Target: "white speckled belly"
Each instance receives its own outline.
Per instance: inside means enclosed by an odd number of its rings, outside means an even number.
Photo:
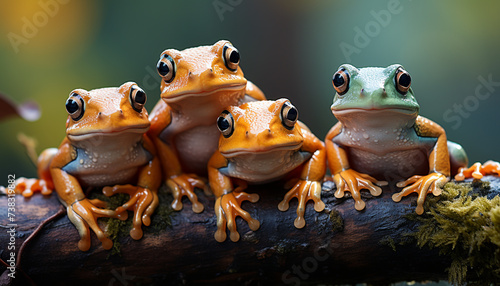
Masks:
[[[404,179],[416,174],[428,174],[428,157],[436,141],[436,138],[431,138],[419,137],[415,132],[413,128],[403,128],[380,129],[344,129],[333,141],[346,150],[351,168],[359,172],[368,174],[382,180],[395,180]]]
[[[204,126],[198,126],[190,129],[177,135],[174,142],[183,170],[188,173],[195,173],[201,175],[206,175],[207,171],[207,164],[210,158],[217,149],[220,133],[215,124],[214,125]]]
[[[232,177],[239,178],[251,183],[264,183],[282,178],[285,175],[310,158],[312,154],[307,152],[303,152],[286,150],[263,153],[254,153],[239,155],[237,157],[229,159],[229,165],[225,168],[221,168],[220,172],[225,175]]]
[[[88,148],[77,148],[77,158],[66,165],[62,169],[70,174],[75,176],[82,185],[94,187],[95,186],[106,186],[120,184],[134,183],[133,181],[137,175],[139,167],[143,166],[150,160],[152,155],[144,149],[141,143],[137,143],[131,144],[126,147],[120,146],[120,141],[118,137],[117,140],[113,140],[109,142],[104,142],[97,146],[84,146]]]
[[[347,151],[351,168],[359,172],[371,175],[381,180],[387,180],[391,181],[405,179],[417,174],[423,175],[428,173],[428,159],[429,151],[424,148],[420,149],[412,149],[393,152],[382,155],[376,154],[359,149],[351,148]]]

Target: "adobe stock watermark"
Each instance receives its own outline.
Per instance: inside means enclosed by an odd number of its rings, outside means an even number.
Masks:
[[[353,43],[341,42],[339,46],[347,62],[351,62],[351,55],[356,54],[360,54],[364,48],[368,47],[372,40],[380,34],[383,28],[387,27],[390,23],[394,15],[400,14],[403,10],[400,0],[389,0],[387,3],[387,8],[377,12],[373,10],[369,12],[373,19],[365,24],[363,29],[358,26],[354,27],[355,36],[354,34]]]
[[[121,267],[121,273],[114,269],[110,272],[113,276],[110,280],[108,284],[108,286],[113,286],[124,285],[122,286],[134,285],[134,283],[131,283],[136,277],[137,276],[127,275],[125,271],[125,267]]]
[[[489,74],[486,78],[481,75],[477,78],[479,82],[475,89],[474,95],[470,95],[465,98],[461,103],[454,103],[452,108],[450,108],[443,113],[443,118],[445,122],[449,123],[453,123],[452,128],[456,130],[461,126],[463,119],[466,119],[470,117],[471,113],[477,111],[480,105],[480,102],[488,99],[493,93],[497,87],[500,87],[500,81],[493,81],[493,75]]]
[[[7,247],[9,251],[9,257],[6,262],[8,263],[8,271],[9,271],[7,275],[11,278],[15,278],[16,272],[16,265],[17,259],[15,249],[16,251],[16,236],[17,232],[16,230],[17,226],[15,218],[16,209],[15,186],[16,176],[13,174],[8,174],[8,187],[6,193],[8,197],[7,208],[7,217],[9,222],[7,225],[7,232],[9,235],[9,241]]]
[[[29,43],[29,40],[35,37],[38,33],[39,29],[47,25],[49,21],[49,19],[54,17],[58,14],[60,9],[60,5],[66,4],[71,0],[39,0],[38,3],[40,10],[34,13],[30,18],[26,17],[21,18],[22,23],[21,34],[19,34],[12,32],[8,33],[7,37],[12,47],[16,54],[20,51],[19,47],[23,44]]]
[[[233,11],[235,7],[239,6],[243,1],[244,0],[214,0],[212,3],[215,10],[221,22],[224,21],[224,13]]]
[[[302,281],[307,280],[311,274],[318,270],[319,266],[319,263],[325,261],[333,254],[333,250],[328,247],[321,247],[314,250],[313,255],[305,258],[300,265],[293,264],[290,270],[286,270],[282,275],[282,282],[285,284],[292,284],[296,286],[300,285]],[[326,253],[320,254],[320,250],[325,250]]]
[[[146,66],[145,68],[146,74],[143,78],[140,87],[147,90],[157,89],[160,86],[162,79],[159,75],[157,71],[156,67]]]

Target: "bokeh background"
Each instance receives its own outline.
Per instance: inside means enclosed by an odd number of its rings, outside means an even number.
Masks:
[[[36,123],[14,118],[0,123],[0,184],[6,185],[7,175],[33,176],[37,173],[16,138],[17,133],[22,132],[37,139],[39,152],[44,148],[58,146],[65,134],[66,114],[64,104],[70,91],[76,88],[90,89],[120,85],[128,80],[136,81],[148,94],[148,110],[152,109],[159,96],[159,78],[155,69],[159,54],[166,48],[182,49],[195,46],[212,44],[221,39],[229,39],[241,52],[241,65],[246,77],[258,85],[271,100],[287,96],[299,109],[301,118],[321,139],[336,122],[329,109],[334,93],[331,82],[332,75],[341,63],[350,63],[358,67],[371,66],[387,66],[394,63],[402,63],[413,78],[412,87],[421,106],[421,114],[439,123],[447,130],[448,138],[462,144],[466,149],[471,161],[500,160],[499,138],[500,78],[498,54],[500,50],[500,16],[500,1],[420,1],[402,0],[362,1],[292,0],[262,1],[237,0],[177,1],[158,1],[34,0],[12,1],[2,0],[0,10],[0,91],[19,102],[32,99],[41,104],[42,116]],[[480,78],[494,82],[485,86]],[[461,104],[463,112],[456,108]]]

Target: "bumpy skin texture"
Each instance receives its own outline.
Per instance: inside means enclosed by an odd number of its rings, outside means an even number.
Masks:
[[[311,133],[309,129],[294,116],[296,109],[288,117],[295,120],[287,121],[288,127],[284,125],[283,120],[289,112],[285,111],[292,105],[285,98],[274,101],[249,102],[238,107],[228,107],[221,116],[226,118],[232,129],[229,136],[224,131],[219,140],[219,148],[213,155],[208,163],[209,183],[216,197],[215,209],[217,217],[217,230],[214,236],[217,241],[222,242],[226,240],[226,225],[230,232],[230,239],[235,242],[239,240],[239,234],[236,228],[235,217],[239,216],[246,220],[252,230],[258,230],[260,222],[252,218],[250,214],[241,208],[241,202],[247,200],[256,203],[260,197],[256,194],[250,194],[243,192],[248,183],[258,184],[281,179],[286,179],[285,189],[290,189],[285,195],[278,207],[282,212],[288,210],[290,200],[298,198],[297,217],[294,224],[298,229],[305,226],[304,214],[307,201],[313,200],[315,210],[319,212],[323,210],[325,206],[321,199],[321,184],[326,171],[326,155],[323,143]]]
[[[150,120],[152,125],[148,135],[154,143],[161,160],[164,179],[171,190],[174,197],[172,205],[175,211],[183,209],[182,198],[186,195],[191,202],[193,211],[199,213],[203,211],[204,207],[198,200],[197,196],[194,192],[195,187],[206,189],[206,184],[201,178],[207,175],[206,165],[210,157],[217,148],[219,133],[215,124],[217,117],[226,106],[239,105],[246,101],[265,100],[265,95],[254,85],[245,79],[239,64],[239,53],[229,53],[235,50],[229,41],[221,40],[211,46],[201,46],[180,51],[173,49],[166,50],[161,54],[157,69],[163,78],[161,85],[161,99],[151,113]]]
[[[147,112],[142,104],[136,105],[134,110],[131,94],[140,90],[134,82],[128,82],[117,88],[106,88],[89,91],[78,89],[72,92],[68,101],[72,99],[80,104],[81,118],[76,118],[70,114],[66,126],[66,137],[57,149],[49,149],[41,153],[38,166],[39,183],[31,186],[42,186],[48,189],[55,189],[61,201],[67,208],[68,216],[79,232],[81,239],[78,245],[80,250],[85,251],[91,247],[90,228],[94,231],[105,249],[112,248],[112,242],[101,229],[97,223],[97,218],[102,217],[127,218],[127,210],[134,210],[133,227],[129,234],[135,239],[140,239],[143,234],[141,226],[150,224],[151,217],[158,204],[157,190],[161,182],[160,162],[157,158],[153,144],[145,134],[150,126]],[[107,197],[117,193],[125,193],[130,195],[129,201],[115,210],[105,209],[106,205],[104,201],[87,199],[82,188],[107,186],[102,191]],[[26,187],[22,195],[32,195]]]
[[[467,158],[462,148],[457,144],[447,141],[444,129],[430,120],[418,115],[419,106],[414,97],[410,86],[411,78],[401,65],[392,65],[386,68],[366,68],[358,69],[350,65],[342,65],[334,76],[333,83],[337,92],[331,108],[333,113],[339,121],[328,133],[325,140],[328,164],[337,187],[336,197],[343,197],[345,191],[349,191],[355,201],[355,208],[360,211],[366,207],[360,195],[360,189],[368,189],[373,196],[381,195],[381,185],[387,184],[386,180],[408,178],[396,185],[405,189],[393,196],[393,200],[399,202],[403,197],[415,192],[418,196],[416,213],[423,214],[423,204],[428,193],[439,195],[445,183],[450,179],[450,156],[453,156],[454,170],[467,165]]]

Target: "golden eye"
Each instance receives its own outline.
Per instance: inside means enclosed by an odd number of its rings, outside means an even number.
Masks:
[[[398,68],[398,69],[395,76],[395,86],[398,92],[404,95],[407,93],[411,85],[411,77],[408,72],[401,68]]]
[[[281,111],[281,120],[284,127],[290,130],[293,129],[298,119],[298,110],[288,101],[283,104]]]
[[[234,130],[234,120],[230,112],[226,110],[224,110],[218,118],[217,121],[217,126],[219,130],[225,138],[227,138],[231,136]]]
[[[66,109],[71,118],[75,121],[77,121],[83,117],[84,113],[84,101],[82,97],[78,94],[74,92],[72,92],[66,102]]]
[[[138,112],[142,112],[142,111],[147,99],[146,93],[139,87],[137,85],[133,85],[130,90],[129,98],[131,105],[134,110]]]
[[[163,54],[157,64],[157,68],[158,74],[162,77],[165,82],[169,83],[174,79],[175,75],[175,69],[176,69],[174,60],[171,56],[167,54]]]
[[[346,68],[340,68],[334,75],[332,80],[333,84],[334,87],[338,94],[338,95],[342,95],[344,94],[348,91],[350,78],[349,73],[344,69]]]
[[[230,44],[226,44],[223,49],[223,54],[224,62],[227,68],[232,71],[236,71],[238,67],[240,60],[240,54],[238,50]]]

